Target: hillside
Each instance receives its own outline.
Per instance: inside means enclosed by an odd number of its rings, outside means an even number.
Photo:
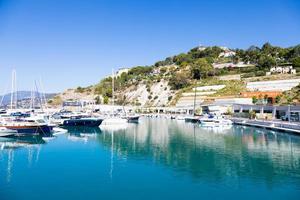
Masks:
[[[276,66],[292,66],[298,73],[300,70],[300,45],[287,48],[277,47],[267,43],[260,48],[253,45],[246,50],[240,49],[231,49],[224,47],[212,46],[214,47],[196,47],[187,52],[176,55],[157,62],[150,66],[140,66],[119,70],[114,77],[115,87],[115,100],[117,104],[126,105],[155,106],[164,106],[175,105],[185,95],[187,95],[186,99],[190,99],[192,88],[198,86],[222,84],[226,86],[222,90],[209,94],[209,91],[204,91],[199,95],[204,94],[209,97],[232,96],[238,96],[241,92],[246,91],[245,82],[254,81],[258,79],[267,79],[274,80],[281,79],[281,76],[274,73],[266,77],[266,73],[271,73],[270,69]],[[59,95],[54,98],[50,103],[57,104],[64,100],[75,99],[97,100],[97,103],[109,104],[112,96],[112,77],[106,77],[97,84],[86,88],[79,87],[76,89],[70,89]],[[299,74],[285,74],[288,79]]]
[[[21,101],[26,99],[30,99],[31,97],[31,91],[18,91],[17,94],[18,101]],[[2,99],[2,105],[4,105],[4,106],[9,104],[11,99],[11,93],[7,93],[9,94],[6,94],[2,96],[0,96],[0,102]],[[45,95],[46,99],[50,99],[54,97],[55,96],[57,95],[54,93],[46,93]],[[39,97],[40,95],[40,97],[44,94],[36,92],[34,94],[35,97]]]
[[[18,105],[21,107],[27,108],[30,106],[31,92],[32,91],[18,91],[17,94]],[[0,96],[0,107],[5,107],[10,104],[11,98],[11,93],[9,93],[2,96]],[[53,93],[45,93],[45,94],[37,92],[34,92],[35,101],[37,102],[38,101],[37,98],[45,96],[46,99],[50,99],[54,98],[57,94]]]

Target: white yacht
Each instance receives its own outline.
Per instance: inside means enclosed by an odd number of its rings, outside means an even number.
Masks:
[[[207,117],[203,117],[199,119],[201,126],[208,127],[213,127],[226,126],[230,126],[232,125],[232,121],[230,119],[226,119],[222,116],[209,116]]]
[[[115,101],[114,94],[114,79],[115,75],[113,69],[112,71],[112,101],[111,99],[112,105],[112,110],[111,115],[110,115],[107,117],[105,117],[100,126],[115,125],[120,125],[127,124],[128,122],[127,118],[121,118],[123,117],[119,116],[119,113],[115,113],[114,108],[115,103],[113,102]]]

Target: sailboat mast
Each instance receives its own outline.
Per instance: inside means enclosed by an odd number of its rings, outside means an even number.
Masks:
[[[112,68],[112,104],[114,107],[114,71]]]
[[[14,95],[15,93],[15,108],[17,109],[18,94],[17,91],[17,78],[16,71],[14,71],[14,79],[15,83],[14,84],[15,90]]]
[[[44,106],[46,110],[48,106],[47,103],[47,99],[46,98],[44,86],[42,82],[42,81],[41,77],[39,81],[42,92],[42,97],[43,101],[42,101],[44,105]]]
[[[196,101],[196,95],[197,87],[195,87],[194,90],[195,90],[194,95],[194,103],[193,110],[193,114],[195,117],[195,113]]]
[[[41,109],[43,112],[43,108],[42,101],[38,88],[36,80],[35,83],[36,92],[38,96],[38,100],[40,104]]]
[[[31,94],[31,99],[30,108],[31,110],[34,109],[34,98],[35,100],[34,91],[34,87],[32,87]]]
[[[14,91],[14,71],[12,71],[12,75],[11,90],[11,94],[10,109],[12,110],[13,109],[13,105]]]
[[[13,104],[15,104],[15,108],[17,108],[17,101],[16,86],[16,72],[14,69],[12,72],[12,79],[11,86],[12,84],[11,91],[11,96],[10,109],[13,109]]]

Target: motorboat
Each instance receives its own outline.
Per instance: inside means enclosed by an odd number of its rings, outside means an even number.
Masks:
[[[199,117],[197,116],[187,116],[184,118],[185,122],[196,123],[200,122],[199,121]]]
[[[65,120],[64,119],[62,126],[67,127],[79,126],[94,127],[99,127],[103,121],[103,119],[97,118],[73,118]]]
[[[15,135],[17,132],[16,130],[9,129],[5,127],[0,127],[0,137],[4,137],[11,136]]]
[[[77,112],[77,113],[69,111],[63,111],[65,110],[58,112],[53,114],[50,118],[49,122],[52,124],[54,124],[60,126],[87,126],[94,127],[99,126],[102,122],[103,120],[99,118],[91,117],[91,116],[84,113]]]
[[[129,123],[138,123],[140,116],[138,115],[133,115],[131,116],[127,116],[125,117]]]
[[[226,126],[230,126],[232,125],[232,121],[230,119],[226,119],[222,116],[207,116],[209,117],[204,117],[199,119],[201,126],[207,127],[211,127]]]
[[[49,134],[52,132],[53,126],[49,126],[43,119],[37,118],[30,117],[26,118],[6,118],[1,120],[0,124],[0,128],[5,128],[7,129],[16,131],[17,133],[14,134],[21,135],[32,135],[45,134]]]

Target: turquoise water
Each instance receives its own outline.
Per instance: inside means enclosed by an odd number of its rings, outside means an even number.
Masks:
[[[41,199],[45,200],[52,199],[299,199],[300,193],[300,137],[286,134],[248,127],[235,126],[227,129],[207,129],[187,123],[164,119],[149,119],[143,118],[139,124],[130,124],[125,130],[116,128],[71,130],[66,134],[59,135],[51,140],[44,140],[40,137],[13,139],[0,139],[0,200],[28,199],[33,200]]]

